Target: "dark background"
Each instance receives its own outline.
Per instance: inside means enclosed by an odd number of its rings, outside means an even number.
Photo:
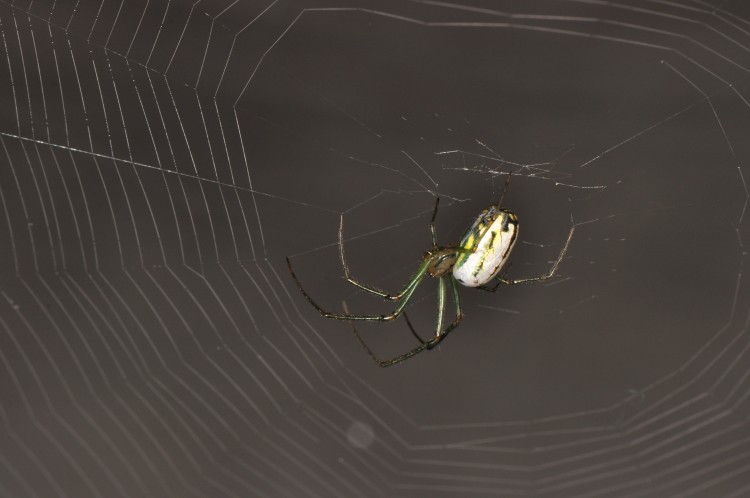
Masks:
[[[0,3],[0,143],[0,423],[0,496],[398,496],[402,497],[463,496],[747,496],[750,492],[748,284],[744,275],[749,232],[747,211],[750,114],[750,13],[741,1],[521,1],[448,3],[423,1],[101,2],[79,1]],[[356,278],[393,291],[407,282],[429,244],[428,222],[436,196],[442,198],[437,223],[440,243],[455,244],[480,210],[497,200],[507,172],[515,172],[504,202],[522,221],[509,276],[519,278],[547,272],[574,222],[576,233],[555,280],[500,289],[495,295],[462,288],[465,320],[440,348],[388,369],[378,369],[343,322],[324,319],[302,298],[285,267],[288,254],[306,290],[326,309],[341,311],[343,299],[356,313],[382,313],[389,307],[345,283],[338,257],[337,230],[343,212],[349,263]],[[417,345],[402,320],[387,324],[361,324],[360,331],[378,355],[392,357]],[[434,328],[436,281],[425,281],[408,310],[424,337]]]

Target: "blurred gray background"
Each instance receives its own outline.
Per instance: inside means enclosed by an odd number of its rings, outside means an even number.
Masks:
[[[0,143],[0,256],[0,496],[253,496],[280,497],[747,496],[750,492],[748,284],[747,277],[750,98],[750,13],[741,1],[468,1],[460,3],[419,1],[109,2],[13,2],[0,6]],[[555,260],[573,223],[577,230],[557,277],[545,283],[501,288],[495,295],[462,288],[465,321],[439,348],[383,370],[360,348],[347,323],[322,318],[303,298],[286,269],[287,255],[309,294],[327,310],[382,314],[390,306],[344,282],[337,247],[340,213],[351,271],[360,280],[393,291],[406,283],[430,244],[428,224],[436,196],[442,198],[437,223],[440,244],[455,244],[480,210],[495,202],[508,172],[515,173],[503,203],[521,220],[521,238],[512,257],[511,278],[543,274]],[[362,324],[358,329],[377,354],[387,359],[417,346],[402,319],[388,324]],[[408,310],[423,338],[433,333],[437,282],[426,280]]]

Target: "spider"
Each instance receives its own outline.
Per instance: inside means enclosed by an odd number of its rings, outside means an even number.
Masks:
[[[573,236],[575,224],[571,228],[564,246],[548,273],[540,276],[520,279],[506,279],[507,270],[500,276],[500,271],[508,260],[518,236],[519,224],[517,215],[501,207],[511,177],[510,173],[506,180],[498,203],[490,206],[479,214],[458,245],[438,246],[435,225],[439,202],[437,197],[429,226],[433,247],[426,251],[414,275],[398,293],[392,294],[360,282],[352,277],[344,254],[343,235],[343,214],[340,219],[339,234],[339,251],[345,278],[351,284],[365,291],[397,303],[392,313],[381,315],[362,315],[350,314],[344,301],[344,313],[335,313],[323,310],[305,291],[295,273],[288,257],[287,264],[292,277],[307,301],[324,317],[349,321],[367,321],[390,322],[403,315],[410,330],[420,343],[417,347],[391,359],[381,360],[370,349],[352,324],[353,332],[364,349],[380,367],[395,365],[435,347],[457,327],[463,317],[459,293],[459,284],[494,293],[501,284],[510,285],[548,280],[555,274],[567,250]],[[426,342],[416,332],[404,310],[418,286],[427,275],[438,279],[437,315],[435,336]],[[456,310],[455,319],[444,329],[448,287],[450,286]],[[496,279],[493,286],[485,285]]]

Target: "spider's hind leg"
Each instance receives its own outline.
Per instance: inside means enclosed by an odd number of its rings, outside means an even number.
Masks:
[[[479,289],[490,292],[495,292],[500,284],[511,285],[548,280],[555,275],[559,266],[567,251],[575,230],[575,224],[571,228],[564,246],[561,251],[557,259],[552,266],[549,272],[540,276],[518,279],[508,279],[506,278],[507,269],[501,277],[497,278],[497,281],[494,286],[490,287],[480,286]]]

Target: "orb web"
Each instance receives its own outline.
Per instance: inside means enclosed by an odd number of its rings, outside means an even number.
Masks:
[[[750,490],[748,422],[748,285],[743,276],[747,239],[750,16],[738,2],[681,1],[395,2],[145,2],[16,3],[0,6],[1,179],[0,380],[0,496],[745,496]],[[521,229],[509,272],[514,279],[543,273],[556,258],[573,220],[577,231],[557,277],[549,283],[508,288],[490,295],[463,288],[464,323],[441,347],[390,369],[377,369],[344,322],[323,319],[305,302],[286,270],[287,254],[306,288],[323,307],[340,312],[342,300],[362,314],[386,310],[388,305],[346,284],[338,258],[338,221],[343,212],[349,265],[359,279],[390,290],[405,284],[430,242],[428,224],[436,196],[442,199],[436,227],[440,244],[454,244],[479,211],[496,201],[508,171],[515,174],[503,203],[520,217]],[[403,321],[360,327],[370,346],[383,356],[415,347]],[[436,284],[425,281],[408,310],[423,337],[433,333]]]

